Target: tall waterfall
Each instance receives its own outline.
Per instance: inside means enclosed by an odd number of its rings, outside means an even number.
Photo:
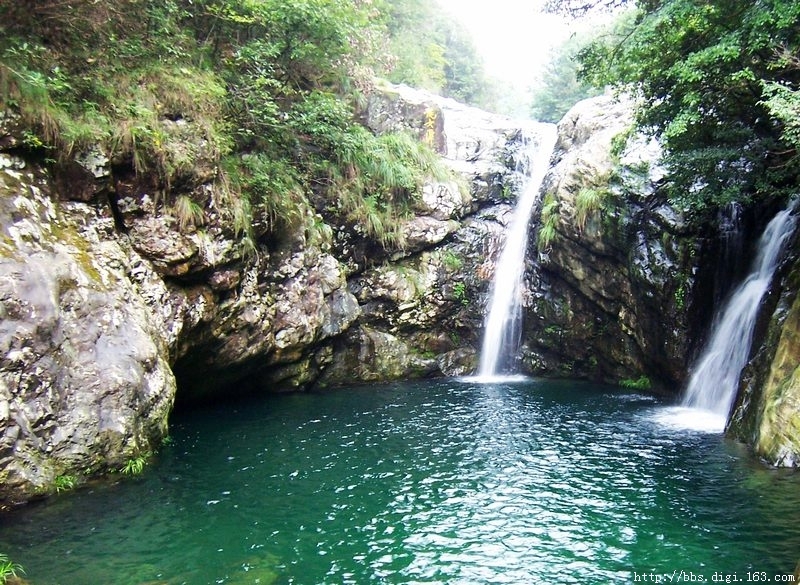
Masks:
[[[794,230],[796,220],[790,208],[777,214],[768,225],[758,244],[758,254],[750,273],[734,292],[715,319],[711,338],[695,367],[683,400],[684,406],[706,410],[726,419],[736,396],[740,375],[749,357],[753,332],[760,302],[769,285],[780,258],[785,243]]]
[[[507,231],[506,241],[495,270],[485,327],[478,374],[480,378],[490,378],[503,374],[513,373],[518,352],[521,332],[521,300],[530,215],[547,171],[557,136],[556,126],[543,124],[538,143],[532,146],[530,174],[516,207]]]

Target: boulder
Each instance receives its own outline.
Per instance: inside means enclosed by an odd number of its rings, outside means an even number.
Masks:
[[[703,247],[699,226],[692,233],[681,213],[668,205],[657,189],[664,172],[660,164],[660,149],[657,142],[632,133],[633,103],[608,95],[580,102],[560,121],[553,165],[545,180],[541,202],[534,213],[531,256],[539,259],[529,273],[530,292],[524,336],[524,362],[532,373],[577,376],[616,382],[648,375],[657,386],[676,392],[685,377],[690,353],[708,318],[699,317],[708,307],[694,302],[699,261]]]
[[[118,469],[129,459],[151,453],[164,438],[177,384],[169,366],[167,346],[154,323],[152,313],[125,275],[129,259],[123,248],[87,238],[83,232],[84,215],[72,212],[69,205],[59,206],[48,194],[44,181],[19,160],[0,153],[0,239],[0,444],[0,506],[11,505],[54,490],[56,477]]]

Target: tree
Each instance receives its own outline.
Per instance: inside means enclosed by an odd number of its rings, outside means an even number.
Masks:
[[[639,124],[662,137],[668,153],[671,197],[697,210],[735,200],[744,200],[754,195],[770,196],[797,189],[798,167],[791,161],[795,149],[787,142],[786,121],[775,115],[773,98],[781,101],[780,91],[774,90],[776,83],[794,92],[800,81],[799,72],[781,60],[780,53],[796,54],[800,45],[800,4],[792,0],[728,0],[711,3],[701,0],[640,0],[635,18],[623,33],[596,42],[580,53],[581,77],[597,85],[612,84],[640,97]]]
[[[543,72],[538,85],[534,87],[532,93],[531,114],[534,119],[546,122],[557,123],[574,104],[583,99],[602,93],[602,89],[595,88],[578,79],[577,74],[578,67],[577,56],[581,48],[591,41],[585,36],[573,36],[566,42],[552,51],[550,59]]]
[[[454,21],[434,3],[422,0],[386,0],[386,26],[389,37],[390,65],[380,72],[393,82],[406,84],[427,90],[477,106],[487,107],[491,100],[490,84],[486,76],[482,61],[468,32],[458,23]]]

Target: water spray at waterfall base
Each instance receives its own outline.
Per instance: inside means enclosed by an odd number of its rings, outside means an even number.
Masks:
[[[523,279],[525,270],[525,255],[527,248],[530,216],[549,166],[549,162],[557,137],[556,126],[542,124],[538,142],[532,146],[530,173],[524,189],[518,201],[507,232],[506,241],[495,269],[485,326],[477,380],[490,381],[517,377],[516,366],[521,335]]]

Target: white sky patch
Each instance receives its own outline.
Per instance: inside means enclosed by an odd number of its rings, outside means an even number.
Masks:
[[[567,39],[574,29],[565,18],[542,12],[543,0],[436,0],[445,10],[463,23],[473,36],[477,49],[483,58],[488,74],[506,81],[519,88],[527,88],[534,84],[543,67],[549,59],[549,51]]]

